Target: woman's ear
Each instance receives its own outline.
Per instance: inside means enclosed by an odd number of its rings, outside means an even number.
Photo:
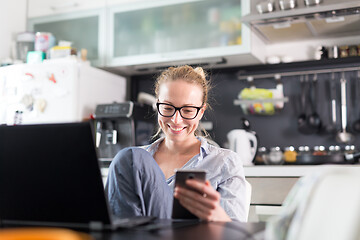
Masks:
[[[201,110],[203,114],[204,113],[207,107],[207,104],[205,103],[202,108]]]
[[[202,108],[200,110],[200,117],[201,115],[200,120],[201,120],[206,109],[207,105],[205,103]]]

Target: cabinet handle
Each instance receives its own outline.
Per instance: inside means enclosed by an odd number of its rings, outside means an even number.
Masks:
[[[74,8],[79,6],[80,5],[76,2],[72,2],[74,3],[67,3],[63,4],[55,5],[50,6],[50,8],[54,11],[56,11],[68,8]]]

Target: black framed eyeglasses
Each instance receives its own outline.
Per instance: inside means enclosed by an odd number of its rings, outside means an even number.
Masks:
[[[180,111],[179,112],[182,118],[189,120],[196,118],[200,110],[203,106],[203,105],[199,107],[194,106],[190,106],[176,107],[170,104],[164,103],[159,103],[159,102],[156,104],[159,114],[164,117],[171,117],[175,115],[176,111]]]

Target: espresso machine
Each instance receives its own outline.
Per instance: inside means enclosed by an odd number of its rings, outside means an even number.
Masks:
[[[146,145],[150,143],[151,136],[153,135],[156,124],[156,115],[152,107],[149,105],[129,101],[127,102],[105,104],[97,105],[94,116],[95,118],[95,128],[96,130],[95,141],[98,152],[99,159],[103,161],[111,161],[114,156],[122,149],[131,146],[137,146]]]

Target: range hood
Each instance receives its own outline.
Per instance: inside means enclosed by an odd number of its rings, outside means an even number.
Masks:
[[[259,13],[255,13],[245,16],[241,19],[243,23],[248,24],[254,32],[258,33],[263,40],[267,43],[276,43],[294,41],[313,39],[331,38],[351,36],[355,36],[360,35],[360,1],[338,1],[331,4],[331,0],[325,0],[322,4],[308,7],[303,4],[299,4],[298,7],[290,10],[277,10],[273,12],[260,14]]]

